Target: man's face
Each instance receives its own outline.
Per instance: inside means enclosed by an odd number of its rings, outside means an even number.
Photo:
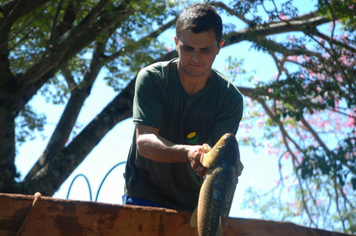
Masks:
[[[196,34],[186,30],[183,30],[180,35],[179,38],[175,37],[175,42],[176,46],[179,56],[179,61],[178,68],[179,72],[192,77],[202,77],[206,78],[210,77],[211,73],[211,68],[213,63],[216,56],[219,52],[224,42],[217,43],[214,30],[207,31]]]

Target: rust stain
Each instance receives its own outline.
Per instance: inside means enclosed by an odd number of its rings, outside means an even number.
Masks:
[[[189,224],[190,226],[190,222],[192,213],[190,212],[181,212],[182,216],[182,220],[183,220],[181,224],[182,225]]]
[[[90,204],[88,208],[90,210],[85,211],[84,215],[87,217],[93,217],[97,219],[96,222],[100,227],[107,229],[112,229],[115,227],[115,223],[119,217],[119,211],[117,210],[113,210],[113,209],[112,205],[96,204]]]
[[[3,219],[5,220],[0,220],[0,225],[3,230],[9,231],[13,231],[17,230],[20,226],[20,224],[19,223],[14,221],[11,219]]]
[[[26,205],[26,208],[15,210],[14,209],[11,215],[7,215],[6,213],[6,218],[4,217],[3,216],[1,220],[0,218],[0,227],[6,230],[13,231],[11,230],[17,231],[20,227],[28,212],[28,208]],[[3,212],[3,210],[1,210],[0,213]],[[14,220],[15,219],[17,220]]]
[[[56,229],[58,229],[61,233],[61,235],[86,235],[86,233],[82,226],[79,222],[78,219],[78,217],[74,216],[69,216],[57,215],[53,220]]]
[[[159,225],[159,236],[164,236],[164,219],[162,214],[160,214]]]
[[[77,210],[77,204],[76,204],[73,202],[69,202],[66,204],[52,204],[47,208],[49,212],[59,212],[61,214],[71,215],[75,215],[75,214]]]

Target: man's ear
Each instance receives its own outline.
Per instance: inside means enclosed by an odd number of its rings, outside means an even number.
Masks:
[[[225,40],[223,38],[219,44],[219,49],[221,49],[224,44]]]
[[[174,39],[176,47],[177,49],[178,43],[178,39],[176,35],[174,38]]]
[[[218,46],[218,50],[217,54],[219,54],[220,50],[224,44],[225,40],[221,40],[221,41]]]

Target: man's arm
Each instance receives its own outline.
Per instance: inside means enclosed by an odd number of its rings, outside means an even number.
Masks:
[[[206,169],[201,165],[201,159],[204,153],[203,151],[203,147],[199,145],[187,145],[175,144],[166,139],[162,137],[158,134],[159,129],[148,126],[137,124],[136,127],[136,137],[137,147],[140,154],[146,158],[158,162],[170,163],[185,162],[189,162],[191,166],[197,174],[198,176],[202,177],[205,173]]]

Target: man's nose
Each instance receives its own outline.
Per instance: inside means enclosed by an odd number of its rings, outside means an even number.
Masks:
[[[192,53],[192,58],[194,61],[199,59],[201,55],[200,56],[200,52],[196,50],[195,49]]]

